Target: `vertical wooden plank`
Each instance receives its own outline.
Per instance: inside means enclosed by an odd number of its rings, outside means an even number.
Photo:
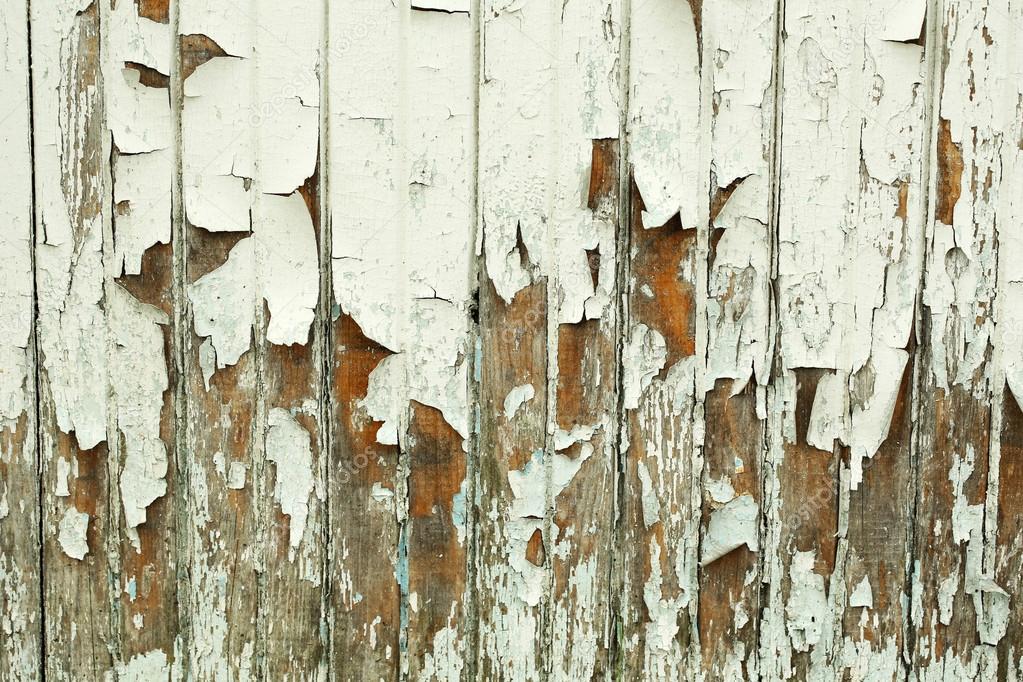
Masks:
[[[470,415],[468,390],[472,351],[469,326],[474,287],[471,256],[474,212],[472,197],[475,143],[473,104],[473,27],[467,2],[441,3],[413,1],[407,27],[409,39],[403,73],[407,100],[402,103],[407,180],[397,177],[407,187],[406,298],[401,340],[405,364],[405,393],[409,402],[407,435],[398,437],[407,460],[407,518],[403,541],[407,564],[407,675],[414,680],[474,680],[470,659],[472,618],[469,569],[471,477],[468,466]]]
[[[371,645],[349,655],[356,642],[338,642],[336,654],[354,663],[347,675],[393,675],[400,661],[401,675],[413,679],[457,679],[471,675],[468,658],[471,615],[467,592],[469,535],[467,454],[469,445],[468,369],[471,362],[470,328],[473,140],[472,89],[472,25],[466,2],[376,6],[373,2],[353,13],[332,16],[330,40],[367,48],[347,51],[331,70],[330,177],[334,298],[343,314],[340,331],[354,347],[343,352],[333,371],[344,373],[335,402],[350,415],[338,438],[338,457],[364,463],[370,453],[345,451],[345,447],[365,445],[390,455],[397,444],[401,458],[396,478],[364,478],[394,471],[389,461],[354,476],[355,487],[369,488],[372,507],[363,502],[352,510],[365,518],[389,510],[401,524],[396,546],[379,547],[379,535],[364,535],[383,524],[353,528],[345,535],[335,578],[344,587],[350,613],[338,612],[348,631]],[[399,592],[399,622],[393,621],[393,587],[381,578],[381,569],[391,574]],[[343,362],[378,360],[376,366],[345,368]],[[366,586],[375,590],[367,607],[359,605]],[[351,394],[365,382],[364,394]],[[353,572],[374,569],[370,576]]]
[[[700,229],[707,221],[705,145],[701,64],[700,3],[651,2],[631,3],[627,133],[627,155],[631,179],[626,305],[622,348],[623,414],[623,455],[618,544],[620,548],[622,581],[618,662],[620,674],[636,679],[675,679],[696,676],[700,666],[697,636],[699,522],[703,416],[702,393],[696,390],[702,370],[699,312],[707,268],[700,264]]]
[[[611,675],[611,577],[615,491],[617,483],[619,419],[618,360],[620,289],[618,278],[620,198],[621,3],[615,0],[596,3],[571,0],[562,5],[554,52],[557,68],[555,98],[557,133],[553,197],[549,218],[554,257],[552,315],[557,314],[557,325],[548,341],[549,365],[556,372],[547,431],[555,436],[547,448],[550,461],[547,498],[551,509],[548,534],[553,578],[549,627],[551,668],[552,679],[601,679]]]
[[[182,0],[178,9],[183,99],[181,122],[183,205],[186,236],[185,279],[188,302],[184,373],[187,422],[185,449],[188,454],[188,498],[189,570],[188,594],[183,598],[191,631],[185,650],[190,678],[201,680],[242,678],[255,673],[258,573],[261,556],[256,534],[258,509],[255,493],[259,389],[255,353],[249,352],[256,313],[256,265],[253,239],[249,238],[254,172],[253,129],[249,123],[253,98],[252,57],[255,27],[253,18],[191,0]]]
[[[326,178],[330,212],[332,304],[330,379],[332,419],[329,488],[329,515],[332,520],[329,563],[331,587],[332,669],[336,680],[394,680],[400,663],[399,643],[402,621],[400,584],[405,578],[398,568],[398,439],[378,443],[377,434],[383,424],[374,420],[366,404],[371,374],[394,352],[382,344],[386,337],[366,314],[373,307],[357,308],[361,294],[372,294],[372,288],[356,286],[361,250],[381,241],[378,258],[386,257],[396,241],[401,202],[393,182],[389,144],[393,137],[399,85],[399,13],[392,4],[375,0],[358,0],[347,11],[330,10],[328,26],[328,101]],[[391,310],[385,293],[371,302]]]
[[[841,665],[853,679],[871,676],[886,679],[900,679],[906,672],[905,654],[911,642],[907,638],[910,616],[909,602],[912,565],[908,558],[913,550],[912,524],[916,487],[912,434],[913,426],[913,395],[916,343],[911,341],[908,350],[913,360],[908,363],[901,376],[888,435],[872,458],[864,463],[863,478],[858,489],[850,492],[846,514],[847,549],[844,558],[844,577],[846,602],[842,623]]]
[[[999,450],[999,486],[996,546],[994,554],[994,582],[1004,593],[991,589],[991,595],[1009,599],[1007,604],[1003,601],[999,608],[992,610],[992,634],[998,645],[998,669],[1005,679],[1018,679],[1023,668],[1023,654],[1020,643],[1023,636],[1023,618],[1013,596],[1019,594],[1023,572],[1023,552],[1021,546],[1023,535],[1023,451],[1023,412],[1013,392],[1005,391],[1003,395]]]
[[[618,213],[620,4],[570,2],[558,7],[506,7],[499,3],[484,3],[480,103],[480,200],[486,284],[481,286],[481,434],[479,551],[481,671],[514,679],[536,679],[544,674],[545,652],[549,652],[548,674],[558,677],[604,676],[609,671],[609,579],[616,441],[616,239]],[[524,60],[520,49],[523,39],[535,48]]]
[[[170,245],[172,225],[171,207],[175,157],[169,90],[173,36],[168,5],[161,2],[138,3],[121,0],[101,5],[105,117],[111,140],[110,165],[113,212],[109,248],[114,256],[106,262],[111,395],[109,432],[116,484],[112,486],[117,549],[116,584],[118,606],[114,628],[117,645],[117,674],[167,678],[175,662],[178,630],[175,496],[179,493],[176,473],[169,464],[177,443],[174,386],[177,378],[170,359],[176,355],[176,334],[172,323],[175,307],[174,255]]]
[[[192,549],[192,672],[199,677],[262,674],[270,677],[323,675],[327,664],[322,644],[321,584],[325,550],[321,537],[320,426],[320,325],[312,332],[319,300],[316,173],[319,145],[319,82],[316,75],[323,24],[322,8],[308,11],[293,4],[259,2],[239,16],[192,2],[182,5],[179,31],[183,34],[184,108],[182,122],[184,202],[190,241],[186,269],[193,327],[189,384],[204,422],[196,425],[190,439],[207,460],[192,463],[191,480],[195,526]]]
[[[0,632],[4,633],[0,649],[0,668],[11,681],[32,680],[42,677],[42,618],[39,531],[40,516],[39,475],[36,444],[37,430],[35,343],[33,328],[34,311],[32,145],[30,95],[28,2],[9,2],[0,7],[0,31],[3,37],[0,53],[0,101],[5,102],[0,142],[5,152],[5,162],[0,169],[0,222],[0,249],[5,256],[0,271],[4,283],[0,293],[0,476]]]
[[[774,416],[768,482],[770,500],[766,579],[770,582],[768,610],[763,625],[764,674],[779,676],[854,675],[901,676],[911,538],[904,520],[912,506],[907,410],[912,325],[921,272],[922,157],[926,96],[923,50],[920,40],[926,4],[879,2],[850,3],[824,9],[804,2],[786,3],[781,102],[778,247],[779,367],[769,408]],[[885,492],[866,491],[863,471],[884,458],[870,481],[884,481]],[[895,605],[882,612],[872,604]],[[885,480],[885,469],[897,475]]]
[[[899,3],[884,1],[867,7],[863,26],[863,72],[858,85],[862,167],[857,206],[857,243],[846,270],[860,282],[863,276],[883,278],[880,292],[867,293],[856,284],[856,317],[871,320],[870,359],[864,360],[855,335],[847,340],[846,357],[853,357],[843,410],[847,413],[846,435],[838,435],[846,481],[841,484],[839,570],[844,586],[835,590],[844,612],[837,651],[842,675],[896,679],[905,675],[914,543],[911,519],[916,498],[915,488],[916,460],[912,435],[914,377],[918,373],[917,335],[913,332],[922,282],[926,185],[925,162],[929,137],[931,84],[924,41],[926,2]],[[835,421],[829,408],[824,408],[824,421]]]
[[[995,340],[993,354],[995,370],[993,379],[995,406],[991,467],[995,484],[988,505],[996,508],[994,519],[989,508],[985,524],[987,544],[985,570],[994,581],[982,595],[984,610],[981,633],[982,642],[997,644],[998,673],[1006,679],[1018,679],[1023,673],[1023,549],[1023,383],[1023,281],[1017,272],[1023,254],[1023,233],[1015,227],[1023,217],[1023,204],[1020,200],[1018,188],[1023,180],[1023,50],[1017,41],[1008,40],[1004,26],[1023,25],[1023,2],[990,3],[989,11],[995,31],[990,38],[998,50],[991,68],[1004,75],[1006,81],[985,92],[997,114],[998,148],[1000,176],[997,183],[991,182],[989,190],[997,193],[993,203],[998,227],[998,262]]]
[[[258,418],[263,462],[256,486],[260,509],[259,536],[265,552],[259,601],[260,632],[265,642],[262,673],[266,679],[315,680],[326,676],[327,658],[321,635],[325,623],[321,601],[326,553],[323,501],[327,493],[322,476],[320,407],[324,344],[319,302],[319,195],[318,168],[321,87],[317,72],[324,27],[323,5],[311,7],[306,3],[259,0],[252,8],[256,23],[254,60],[256,101],[249,121],[255,130],[256,162],[252,216],[259,295],[256,332],[261,405]]]
[[[99,5],[89,0],[31,4],[33,109],[36,215],[37,329],[40,357],[39,423],[42,470],[43,539],[46,678],[60,680],[101,677],[111,668],[111,577],[107,557],[112,522],[108,508],[106,330],[103,308],[104,290],[103,250],[106,155],[102,114]]]
[[[541,650],[534,644],[542,639],[546,553],[543,532],[543,501],[542,460],[547,410],[546,288],[543,280],[521,289],[508,304],[498,295],[487,273],[483,273],[480,296],[480,458],[477,479],[479,527],[476,553],[479,620],[478,674],[485,679],[539,680],[542,668]],[[481,187],[481,202],[488,200],[485,188]]]
[[[923,299],[924,363],[921,379],[921,479],[917,523],[916,589],[920,605],[913,612],[917,638],[914,662],[924,675],[944,674],[966,679],[986,679],[1006,675],[1014,664],[1005,648],[994,649],[1005,634],[1011,599],[999,583],[997,540],[1001,539],[1002,501],[1012,510],[1012,497],[999,498],[1012,484],[1012,471],[1001,466],[1003,441],[1011,458],[1014,414],[1006,403],[1005,381],[1012,376],[1017,304],[1007,277],[998,282],[999,260],[1013,256],[1015,230],[1009,229],[1018,192],[1019,119],[1019,53],[1008,33],[1020,20],[1020,8],[1009,2],[963,2],[952,0],[940,4],[934,34],[943,47],[937,58],[936,124],[931,179],[933,198],[928,221],[927,274]],[[999,652],[1007,669],[997,670]]]
[[[545,458],[552,369],[548,363],[549,302],[553,285],[539,270],[548,260],[548,239],[543,221],[549,209],[551,164],[546,153],[555,145],[550,103],[556,84],[550,38],[557,29],[553,9],[532,3],[509,12],[504,3],[483,2],[480,28],[479,159],[480,254],[483,261],[480,286],[480,338],[478,347],[480,418],[477,516],[479,520],[477,552],[479,625],[478,674],[488,679],[537,680],[544,675],[545,624],[549,610],[550,571]],[[523,55],[522,42],[532,47]]]
[[[740,2],[709,3],[704,9],[702,26],[714,103],[710,167],[710,228],[707,294],[707,353],[703,488],[702,500],[699,621],[704,674],[716,679],[748,679],[757,675],[761,585],[760,566],[763,458],[766,447],[766,388],[770,378],[775,317],[772,308],[773,163],[778,15],[774,3]]]
[[[837,454],[817,450],[807,441],[817,392],[833,375],[818,369],[799,369],[784,377],[775,377],[770,397],[768,424],[769,450],[765,467],[766,531],[763,568],[766,596],[762,597],[767,605],[761,617],[761,674],[770,679],[798,678],[833,663],[826,656],[833,646],[834,622],[826,614],[829,607],[825,576],[831,576],[835,566],[838,522]]]

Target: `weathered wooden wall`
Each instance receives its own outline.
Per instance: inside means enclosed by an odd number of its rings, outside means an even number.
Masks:
[[[3,0],[0,20],[0,681],[57,680],[1015,680],[1023,678],[1023,78],[1023,0],[241,0]]]

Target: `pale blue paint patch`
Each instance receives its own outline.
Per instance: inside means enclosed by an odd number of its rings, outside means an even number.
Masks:
[[[474,379],[477,383],[481,383],[482,361],[482,341],[478,336],[475,341],[474,366]]]
[[[456,529],[459,529],[459,539],[464,538],[467,530],[466,521],[466,495],[468,478],[462,480],[459,490],[452,498],[452,522]]]

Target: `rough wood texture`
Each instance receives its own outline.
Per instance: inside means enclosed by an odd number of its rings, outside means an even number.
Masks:
[[[0,141],[0,680],[452,680],[1014,680],[1023,675],[1023,349],[1023,56],[1015,34],[1023,22],[1021,0],[565,0],[356,0],[346,3],[258,0],[232,6],[196,0],[10,0],[0,8]]]
[[[43,613],[45,624],[45,677],[57,680],[94,678],[111,669],[114,644],[111,631],[114,590],[108,552],[115,539],[109,493],[111,481],[107,438],[107,344],[103,255],[106,228],[109,224],[107,144],[104,133],[100,53],[100,13],[98,3],[84,2],[33,3],[31,13],[35,200],[36,204],[35,260],[38,312],[36,329],[39,351],[39,414],[42,505]]]
[[[38,531],[41,511],[37,452],[36,337],[32,332],[34,315],[33,245],[32,128],[30,101],[28,2],[10,2],[0,7],[0,29],[5,47],[0,53],[0,96],[9,108],[0,136],[6,159],[0,170],[0,185],[6,189],[0,197],[0,249],[5,254],[2,268],[3,286],[0,290],[0,426],[0,630],[4,639],[0,647],[0,668],[8,679],[19,682],[35,679],[42,664],[42,622],[40,548]]]

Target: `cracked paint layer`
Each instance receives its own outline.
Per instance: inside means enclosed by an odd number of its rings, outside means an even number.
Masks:
[[[297,548],[302,541],[309,510],[309,496],[313,492],[314,482],[312,467],[312,453],[309,434],[287,410],[275,408],[269,413],[266,443],[267,459],[276,465],[276,483],[274,491],[274,499],[280,506],[283,514],[289,517],[290,531],[290,545],[292,549]]]

